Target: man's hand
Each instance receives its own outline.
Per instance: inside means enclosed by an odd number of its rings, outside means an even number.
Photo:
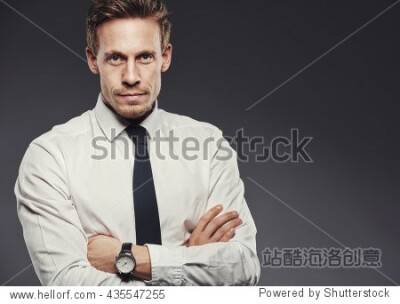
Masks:
[[[217,217],[217,216],[223,209],[222,205],[217,205],[209,210],[201,217],[199,222],[191,234],[188,240],[183,244],[188,247],[210,243],[221,242],[226,242],[230,240],[234,235],[234,229],[242,223],[242,221],[236,211],[231,211],[223,214]]]
[[[92,266],[99,270],[110,273],[117,273],[114,264],[116,255],[117,257],[122,247],[122,244],[119,239],[110,236],[102,235],[97,235],[89,238],[88,245],[88,252],[87,256],[89,261]]]
[[[117,274],[115,267],[115,258],[120,253],[122,245],[121,241],[118,239],[110,236],[102,235],[96,235],[89,238],[88,245],[88,259],[91,265],[97,269],[105,272]],[[136,267],[133,275],[137,278],[147,280],[151,280],[152,276],[151,269],[151,264],[149,252],[147,246],[132,245],[132,253],[136,261]]]

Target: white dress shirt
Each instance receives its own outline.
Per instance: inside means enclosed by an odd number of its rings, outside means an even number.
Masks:
[[[22,160],[14,190],[17,200],[17,209],[25,241],[37,275],[42,285],[256,285],[259,279],[260,266],[256,251],[256,228],[244,197],[244,186],[239,174],[235,152],[224,138],[220,129],[208,123],[200,122],[186,116],[169,113],[159,108],[157,99],[154,110],[141,124],[148,131],[148,146],[159,212],[162,241],[162,245],[148,244],[151,262],[152,280],[145,282],[141,280],[122,281],[118,275],[100,271],[91,266],[87,258],[87,245],[89,237],[100,234],[112,236],[123,242],[136,242],[132,181],[134,158],[134,144],[125,131],[128,122],[117,115],[105,105],[100,93],[95,108],[51,129],[31,142]],[[203,214],[218,203],[224,206],[222,213],[236,209],[243,222],[235,231],[235,235],[230,241],[187,247],[183,245]],[[183,156],[182,143],[184,138],[196,138],[199,144],[197,152],[189,151]],[[158,141],[158,148],[154,139],[156,135],[167,138],[171,133],[180,141]],[[232,152],[232,157],[226,158],[227,151]]]

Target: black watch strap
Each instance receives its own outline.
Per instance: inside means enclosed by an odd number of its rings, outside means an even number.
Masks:
[[[126,252],[131,253],[131,251],[132,243],[128,243],[130,242],[126,243],[123,243],[122,246],[121,253],[122,253]]]

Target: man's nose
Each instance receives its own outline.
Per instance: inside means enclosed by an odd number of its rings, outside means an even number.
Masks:
[[[123,72],[122,79],[123,83],[127,85],[132,86],[140,82],[141,81],[140,76],[139,70],[137,68],[134,62],[127,62],[127,63]]]

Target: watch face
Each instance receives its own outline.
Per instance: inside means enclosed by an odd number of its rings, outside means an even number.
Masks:
[[[122,256],[120,257],[119,257],[116,263],[116,266],[119,271],[124,274],[130,273],[134,268],[135,264],[132,257],[130,256]]]

